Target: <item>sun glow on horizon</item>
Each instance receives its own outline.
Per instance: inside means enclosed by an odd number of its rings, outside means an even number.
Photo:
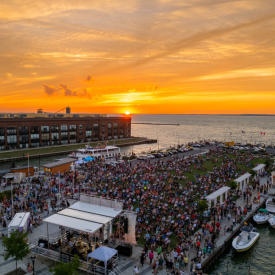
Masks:
[[[12,1],[0,1],[0,41],[2,41],[0,49],[0,112],[35,112],[39,107],[48,112],[55,112],[63,106],[70,106],[73,112],[86,113],[119,114],[127,118],[139,114],[242,114],[275,114],[275,42],[270,38],[275,22],[275,9],[274,0],[264,1],[253,0],[247,1],[226,0],[228,1],[200,0],[182,1],[178,0],[130,1],[118,1],[28,0],[14,0]]]

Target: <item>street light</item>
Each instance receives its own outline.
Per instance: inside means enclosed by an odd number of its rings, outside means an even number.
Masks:
[[[33,255],[31,257],[33,269],[33,275],[35,275],[35,270],[34,266],[36,257],[37,256]]]

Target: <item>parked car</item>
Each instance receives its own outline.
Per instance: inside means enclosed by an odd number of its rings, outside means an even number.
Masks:
[[[154,159],[156,157],[152,154],[148,154],[147,157],[147,159]]]
[[[147,155],[140,155],[136,158],[139,160],[147,160],[148,159]]]

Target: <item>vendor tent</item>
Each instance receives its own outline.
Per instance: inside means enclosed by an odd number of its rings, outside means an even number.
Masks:
[[[86,163],[82,160],[78,160],[74,163],[77,165],[80,165],[84,163]]]
[[[88,162],[90,162],[94,160],[94,158],[90,156],[88,156],[84,158],[83,161],[87,163]]]
[[[104,262],[105,266],[106,266],[108,261],[117,254],[118,254],[118,251],[115,249],[108,247],[104,246],[100,246],[100,247],[94,250],[93,252],[89,253],[87,257],[89,258],[96,259],[96,260]]]

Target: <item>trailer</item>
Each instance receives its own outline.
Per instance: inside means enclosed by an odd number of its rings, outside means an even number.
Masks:
[[[16,172],[14,173],[7,173],[7,174],[3,176],[3,178],[7,184],[12,183],[19,184],[26,178],[26,174],[22,172]]]
[[[21,213],[16,213],[12,220],[8,226],[8,235],[9,237],[12,232],[17,230],[21,232],[23,231],[26,232],[29,228],[31,218],[30,217],[30,212],[19,212]]]

